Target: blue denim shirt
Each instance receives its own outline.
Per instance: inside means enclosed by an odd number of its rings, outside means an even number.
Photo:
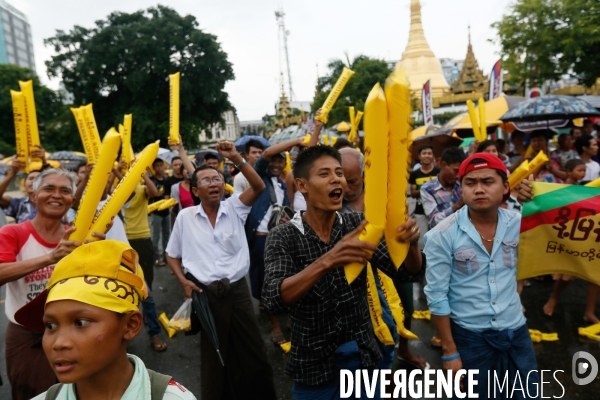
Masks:
[[[426,272],[427,284],[424,289],[431,314],[443,316],[449,315],[452,321],[464,328],[473,331],[516,329],[525,324],[520,298],[517,293],[516,274],[521,215],[501,208],[498,211],[498,223],[491,256],[483,246],[481,237],[469,219],[468,207],[464,207],[440,223],[425,235],[425,253],[429,264]]]
[[[268,171],[269,162],[261,157],[257,161],[255,165],[255,170],[260,176],[265,184],[266,187],[252,207],[252,209],[246,221],[245,228],[246,237],[250,243],[254,238],[256,231],[271,205],[270,191],[271,179],[272,175]],[[278,178],[279,183],[283,189],[284,195],[283,206],[291,206],[287,194],[286,186],[282,180]]]

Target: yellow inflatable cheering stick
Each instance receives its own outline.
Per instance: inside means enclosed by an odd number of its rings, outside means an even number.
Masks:
[[[356,141],[358,134],[358,127],[361,119],[363,115],[363,111],[357,111],[359,112],[355,113],[355,108],[353,107],[349,107],[350,120],[351,130],[349,134],[348,135],[348,141],[352,143]]]
[[[600,187],[600,178],[594,179],[596,180],[591,181],[584,186],[591,187]]]
[[[533,173],[544,164],[549,161],[549,159],[546,155],[543,150],[540,150],[533,160],[532,159],[529,163],[529,170],[532,174]]]
[[[377,272],[385,299],[389,307],[397,327],[397,331],[403,338],[417,340],[417,336],[409,330],[405,328],[404,322],[405,320],[404,310],[399,296],[396,290],[393,280],[386,275],[381,271],[377,271]]]
[[[73,225],[78,229],[70,235],[70,239],[82,243],[87,236],[91,234],[89,230],[96,213],[98,205],[104,192],[105,188],[113,167],[114,162],[117,157],[121,143],[120,135],[112,127],[105,136],[101,146],[100,154],[98,160],[93,169],[80,203]]]
[[[32,80],[27,81],[18,81],[25,100],[25,114],[27,133],[29,149],[31,149],[33,145],[41,146],[40,140],[35,103],[34,99],[33,84]],[[35,158],[30,160],[33,162],[41,162],[40,158]]]
[[[122,138],[122,151],[121,149],[122,158],[127,164],[128,169],[135,157],[131,144],[132,130],[132,114],[125,114],[124,119],[123,128],[121,132]]]
[[[108,229],[114,217],[124,205],[133,192],[143,176],[156,158],[159,150],[159,141],[158,141],[147,146],[138,156],[109,199],[102,208],[93,222],[86,239],[95,241],[99,239],[91,236],[91,232],[106,232]]]
[[[81,107],[77,108],[69,108],[72,112],[75,119],[86,156],[88,164],[95,164],[96,161],[94,153],[92,149],[92,144],[88,136],[87,130],[83,116],[82,112]]]
[[[326,99],[322,106],[320,115],[316,116],[315,119],[320,121],[325,124],[328,120],[328,115],[351,76],[355,73],[349,69],[344,66],[342,73]]]
[[[367,303],[368,305],[374,332],[379,341],[385,345],[391,345],[395,344],[394,340],[387,325],[383,320],[383,313],[374,275],[380,271],[374,272],[370,263],[367,263]]]
[[[85,123],[86,129],[87,134],[91,144],[91,148],[93,152],[95,163],[98,162],[101,144],[99,133],[95,120],[92,107],[92,104],[88,104],[88,105],[80,107],[83,119]]]
[[[386,242],[392,260],[397,269],[401,266],[409,251],[410,243],[401,243],[396,240],[397,235],[404,234],[397,232],[397,228],[408,221],[408,208],[406,203],[407,198],[409,171],[411,159],[409,153],[408,134],[411,130],[410,115],[412,111],[410,103],[410,92],[408,78],[399,64],[395,70],[387,79],[385,83],[385,94],[388,110],[389,149],[387,156],[388,163],[387,194],[387,219],[385,227]]]
[[[180,142],[179,122],[180,110],[180,72],[178,72],[169,76],[169,128],[170,143],[177,146]]]
[[[487,140],[487,128],[486,115],[485,102],[483,98],[481,98],[480,97],[478,106],[479,112],[480,121],[479,122],[479,128],[480,138],[477,140],[480,142]]]
[[[25,163],[25,172],[29,173],[29,150],[25,114],[25,98],[22,92],[10,90],[13,108],[13,114],[15,130],[16,145],[17,159]]]
[[[522,180],[527,178],[529,174],[530,170],[529,166],[529,162],[526,160],[509,176],[508,180],[509,186],[511,190],[518,186]]]
[[[470,100],[467,101],[468,113],[470,118],[475,139],[479,142],[480,142],[486,139],[481,139],[481,134],[479,128],[479,124],[476,112],[474,106],[473,102]]]
[[[368,222],[364,230],[359,236],[359,240],[368,242],[376,245],[380,242],[386,222],[387,190],[388,162],[388,129],[387,125],[388,115],[385,95],[378,82],[371,91],[365,103],[365,119],[364,123],[365,135],[365,165],[364,176],[365,190],[364,195],[365,217]],[[358,263],[353,263],[345,266],[345,274],[350,285],[360,274],[364,266]]]

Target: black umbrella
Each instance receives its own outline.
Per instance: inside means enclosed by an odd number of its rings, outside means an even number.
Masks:
[[[223,159],[223,157],[215,150],[209,149],[205,149],[207,150],[202,150],[198,152],[195,156],[195,158],[201,165],[204,160],[204,157],[208,154],[212,154],[216,156],[220,163]]]
[[[570,120],[575,118],[588,117],[600,117],[600,113],[588,103],[580,98],[558,95],[547,95],[530,99],[517,104],[503,115],[499,118],[504,122],[530,122],[560,120]]]
[[[440,128],[433,133],[421,136],[414,140],[412,146],[412,153],[413,159],[418,160],[418,149],[423,145],[428,144],[433,147],[434,157],[439,158],[445,149],[449,147],[458,147],[462,143],[462,139],[445,133]]]
[[[193,291],[192,294],[193,303],[194,307],[193,308],[196,315],[199,320],[203,330],[209,338],[213,346],[216,350],[223,367],[224,363],[219,348],[219,342],[213,317],[209,306],[209,302],[206,293],[202,292]]]

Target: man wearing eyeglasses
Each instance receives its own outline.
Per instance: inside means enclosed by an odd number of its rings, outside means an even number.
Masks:
[[[201,398],[214,399],[247,398],[276,399],[271,368],[267,361],[266,349],[258,328],[245,276],[249,270],[250,261],[244,226],[253,205],[266,187],[258,173],[239,155],[232,142],[219,142],[216,147],[220,155],[232,161],[247,180],[250,186],[241,193],[236,193],[223,201],[224,187],[223,179],[217,170],[206,164],[196,169],[191,178],[191,191],[202,201],[199,205],[182,210],[178,215],[166,251],[168,264],[181,284],[186,298],[191,298],[194,291],[206,293],[215,324],[220,350],[225,366],[221,362],[207,335],[202,330],[201,351]],[[199,332],[199,322],[193,312],[191,334]]]

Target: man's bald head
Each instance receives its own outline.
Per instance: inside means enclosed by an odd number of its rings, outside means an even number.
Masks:
[[[364,155],[355,149],[349,148],[343,148],[339,150],[342,160],[342,166],[347,182],[347,187],[344,195],[344,199],[350,202],[354,200],[362,193],[363,187]]]

